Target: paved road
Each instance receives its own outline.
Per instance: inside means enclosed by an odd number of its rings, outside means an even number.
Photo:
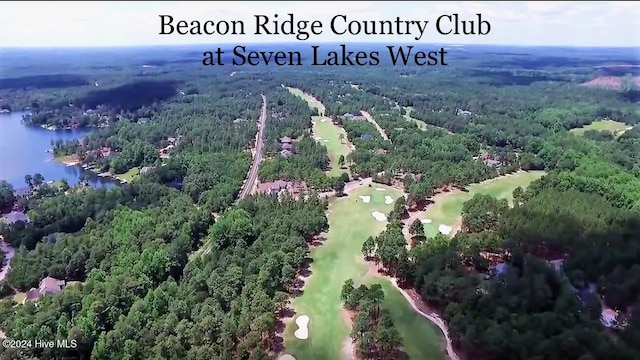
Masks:
[[[256,139],[255,152],[252,164],[244,184],[238,197],[238,201],[241,200],[251,193],[257,180],[259,167],[262,160],[263,137],[266,124],[266,111],[267,107],[266,96],[262,95],[263,102],[261,114],[259,119],[258,132]]]

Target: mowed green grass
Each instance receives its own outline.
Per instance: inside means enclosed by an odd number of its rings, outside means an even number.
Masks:
[[[468,192],[456,192],[439,194],[433,197],[434,204],[431,205],[424,215],[423,219],[431,219],[432,223],[424,224],[425,234],[429,237],[436,236],[439,232],[437,227],[441,224],[453,227],[455,223],[459,220],[464,202],[468,201],[477,193],[490,195],[500,199],[506,199],[512,202],[512,193],[515,188],[519,187],[526,188],[530,183],[544,175],[545,171],[531,171],[527,172],[521,172],[494,179],[478,184],[473,184],[467,187]]]
[[[317,108],[320,115],[324,117],[325,111],[325,107],[321,102],[317,100],[312,96],[303,92],[302,90],[296,88],[286,87],[288,91],[292,94],[301,98],[306,101],[311,109],[316,108]]]
[[[385,195],[391,196],[395,200],[400,196],[399,192],[389,187],[374,184],[370,187],[366,186],[355,190],[347,197],[332,199],[329,206],[328,217],[330,227],[324,244],[312,250],[311,255],[313,262],[311,266],[312,275],[307,280],[303,294],[292,301],[296,316],[307,314],[310,318],[308,340],[298,340],[293,334],[296,328],[294,321],[290,321],[285,332],[285,351],[298,359],[329,360],[340,359],[341,350],[345,341],[349,336],[350,330],[342,317],[342,303],[340,297],[342,284],[349,278],[357,280],[367,272],[361,251],[362,243],[370,236],[375,236],[384,230],[386,223],[375,220],[370,213],[377,211],[387,214],[392,210],[393,204],[385,205]],[[359,196],[371,196],[371,203],[364,203]],[[374,190],[379,187],[386,191]]]
[[[626,130],[628,126],[624,123],[610,120],[602,120],[598,121],[595,121],[588,125],[570,130],[570,132],[581,137],[588,130],[604,131],[606,130],[610,132],[615,135],[620,135]]]
[[[428,124],[418,119],[411,117],[411,113],[414,109],[411,107],[404,107],[405,111],[405,113],[403,116],[407,121],[415,123],[418,127],[419,129],[424,131],[428,128],[444,130],[448,132],[450,134],[452,134],[449,130],[439,127]]]
[[[333,124],[331,119],[324,117],[325,106],[310,95],[305,93],[298,89],[286,87],[292,94],[301,98],[307,102],[310,108],[317,108],[321,116],[313,116],[311,120],[314,122],[313,131],[313,136],[321,138],[317,141],[326,147],[330,161],[330,171],[326,172],[331,176],[338,176],[347,170],[340,169],[338,161],[341,155],[345,157],[351,152],[345,141],[347,137],[345,130],[341,127]],[[345,140],[340,141],[339,134],[343,135]]]
[[[411,118],[411,113],[413,109],[412,107],[405,107],[405,113],[403,116],[407,121],[415,123],[418,127],[420,129],[424,131],[427,127],[427,124],[422,121],[419,120],[412,117]]]
[[[402,295],[391,283],[388,279],[376,277],[368,277],[366,281],[369,284],[378,283],[382,286],[385,296],[383,303],[383,307],[389,311],[392,319],[402,338],[402,345],[401,350],[407,355],[408,359],[415,360],[443,360],[447,359],[443,346],[444,338],[439,328],[414,311],[406,300]]]
[[[346,158],[350,152],[348,145],[344,143],[347,137],[344,129],[333,124],[330,118],[315,116],[311,118],[314,123],[314,137],[319,137],[318,142],[326,147],[330,161],[330,169],[327,173],[331,176],[337,176],[347,171],[340,168],[338,160],[342,154],[346,160]],[[345,140],[341,141],[339,135],[343,134]]]

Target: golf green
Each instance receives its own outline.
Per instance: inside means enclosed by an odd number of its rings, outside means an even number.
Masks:
[[[456,191],[438,194],[432,198],[434,202],[425,213],[423,220],[427,219],[431,221],[430,223],[424,223],[425,233],[428,237],[433,237],[439,233],[438,227],[442,224],[450,227],[454,227],[460,218],[464,202],[468,201],[477,193],[491,195],[497,198],[512,201],[512,193],[515,188],[520,187],[525,188],[533,181],[543,176],[546,173],[542,171],[530,171],[526,172],[520,172],[489,180],[482,183],[474,184],[467,186],[468,192]]]
[[[385,196],[391,196],[395,201],[400,195],[396,189],[372,183],[371,187],[366,186],[353,190],[348,196],[331,200],[327,214],[330,226],[325,243],[311,251],[313,262],[311,266],[311,275],[307,280],[302,295],[293,299],[292,304],[297,316],[304,314],[310,316],[309,331],[309,338],[305,340],[296,339],[293,335],[297,325],[292,321],[288,322],[285,334],[285,351],[298,359],[319,360],[339,360],[342,347],[349,336],[350,330],[342,317],[341,288],[345,280],[359,278],[367,271],[361,251],[362,243],[370,236],[375,236],[384,230],[387,221],[378,221],[371,214],[375,211],[387,214],[392,210],[393,204],[385,204]],[[359,196],[370,196],[370,202],[366,203]],[[385,189],[380,191],[375,189]]]

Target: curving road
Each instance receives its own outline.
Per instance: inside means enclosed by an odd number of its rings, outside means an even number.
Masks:
[[[252,192],[257,180],[259,167],[262,160],[263,137],[266,124],[266,116],[267,104],[266,97],[263,93],[262,97],[263,103],[261,113],[259,120],[257,138],[256,136],[255,152],[252,164],[245,181],[242,187],[237,200],[239,201],[243,199]]]

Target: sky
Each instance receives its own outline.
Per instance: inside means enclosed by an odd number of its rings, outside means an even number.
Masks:
[[[196,44],[245,44],[271,42],[301,42],[292,35],[255,35],[255,15],[266,15],[272,18],[275,13],[281,19],[291,12],[296,20],[323,21],[323,35],[313,35],[305,42],[310,44],[326,42],[364,42],[403,43],[419,43],[573,46],[640,46],[640,5],[637,1],[621,2],[421,2],[266,2],[98,2],[4,2],[0,3],[0,47],[85,47]],[[344,14],[350,20],[392,20],[396,19],[429,21],[425,35],[417,42],[412,35],[341,36],[331,33],[329,25],[332,16]],[[159,35],[161,24],[160,15],[171,15],[175,20],[200,21],[242,20],[245,24],[246,35]],[[491,32],[486,35],[439,35],[434,26],[439,16],[458,13],[460,20],[475,20],[478,13],[491,24]]]

